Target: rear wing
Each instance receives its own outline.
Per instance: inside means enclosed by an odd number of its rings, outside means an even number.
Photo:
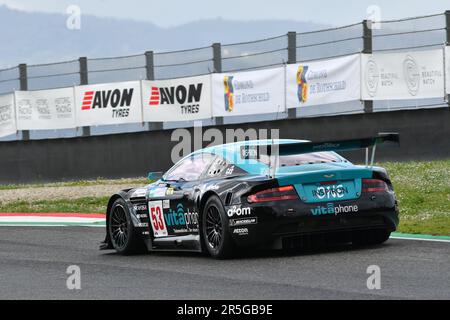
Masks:
[[[365,163],[367,167],[373,166],[377,145],[387,144],[400,145],[399,133],[379,133],[378,136],[374,137],[356,139],[320,142],[298,142],[283,144],[278,144],[274,143],[270,144],[252,146],[247,145],[241,146],[241,157],[244,159],[259,159],[260,156],[264,154],[270,157],[270,176],[273,177],[275,172],[271,172],[277,167],[279,156],[283,156],[318,152],[333,151],[348,151],[362,149],[366,149]],[[370,159],[370,165],[369,162],[369,149],[372,148]]]

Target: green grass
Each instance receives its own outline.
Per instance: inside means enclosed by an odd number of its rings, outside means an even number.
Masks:
[[[395,162],[381,163],[389,172],[399,202],[400,214],[400,221],[399,232],[410,233],[419,233],[437,235],[450,235],[450,160],[444,160],[440,161],[414,162],[405,162],[401,163]]]
[[[102,213],[106,212],[106,208],[109,197],[84,197],[86,198],[53,200],[52,201],[44,200],[31,202],[23,201],[19,201],[12,203],[4,204],[0,204],[0,212],[64,212],[87,213]]]
[[[450,159],[442,161],[414,162],[391,162],[378,164],[387,169],[390,174],[399,203],[400,213],[400,221],[399,232],[410,233],[417,233],[450,236]],[[98,212],[105,212],[107,203],[108,197],[93,198],[88,196],[87,198],[29,202],[23,201],[6,204],[0,204],[0,212],[87,212],[91,213]],[[86,181],[66,182],[54,184],[46,184],[42,186],[81,186],[101,184],[104,179]],[[143,185],[149,182],[145,179],[127,180],[132,185]],[[27,185],[26,187],[32,188],[41,185]],[[125,180],[115,180],[120,184]]]
[[[53,187],[67,187],[88,186],[106,184],[118,184],[141,185],[145,185],[149,183],[149,180],[146,178],[141,178],[119,179],[111,180],[103,178],[96,178],[98,179],[88,180],[71,181],[52,183],[44,183],[22,184],[12,184],[0,185],[0,190],[9,190],[25,188]]]

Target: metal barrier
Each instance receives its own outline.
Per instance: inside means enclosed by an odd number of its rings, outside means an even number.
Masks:
[[[0,95],[17,90],[27,90],[46,89],[85,84],[146,79],[153,80],[175,78],[221,72],[230,72],[268,68],[285,64],[339,57],[361,52],[366,53],[405,50],[422,50],[426,48],[442,47],[445,43],[450,45],[450,10],[443,14],[439,14],[403,19],[376,22],[366,21],[346,26],[302,33],[290,32],[280,36],[247,42],[226,44],[215,43],[207,47],[165,52],[148,51],[142,54],[128,56],[90,59],[83,57],[76,60],[54,63],[35,65],[20,64],[16,67],[0,70]],[[448,104],[448,99],[429,99],[418,101],[388,101],[376,102],[370,101],[354,102],[362,104],[361,112],[433,107]],[[126,131],[161,130],[164,126],[151,124],[146,127],[137,124],[133,126],[128,125]],[[67,130],[60,135],[67,136],[91,135],[90,129],[86,127],[81,130]],[[300,114],[294,109],[289,111],[288,118],[295,118]],[[105,133],[121,131],[115,125],[112,129],[105,128]],[[29,132],[22,132],[21,139],[30,139]],[[220,117],[215,124],[231,123]],[[229,121],[248,122],[248,118]],[[280,115],[273,115],[274,120]]]

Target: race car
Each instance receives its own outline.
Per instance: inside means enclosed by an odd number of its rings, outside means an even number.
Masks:
[[[283,249],[302,247],[314,240],[323,240],[329,242],[351,242],[358,245],[380,244],[386,241],[399,224],[397,203],[392,183],[385,169],[373,166],[375,151],[378,145],[390,143],[399,144],[399,136],[395,133],[386,133],[370,138],[315,143],[310,141],[285,139],[246,141],[208,147],[194,152],[183,158],[155,181],[144,187],[123,190],[113,195],[107,204],[106,237],[100,249],[113,249],[122,254],[129,254],[141,251],[190,251],[205,252],[216,258],[225,258],[233,256],[239,248],[256,248],[263,247]],[[366,149],[366,165],[354,165],[336,152],[357,149]],[[155,178],[155,173],[150,173],[148,178]],[[369,154],[371,147],[373,152],[369,161]]]

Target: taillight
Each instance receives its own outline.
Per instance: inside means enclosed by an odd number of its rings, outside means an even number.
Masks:
[[[291,200],[297,200],[298,196],[293,186],[285,186],[261,191],[247,197],[247,201],[250,203],[256,203],[276,201]]]
[[[388,187],[386,183],[386,182],[383,181],[378,179],[363,179],[362,182],[362,192],[381,192],[388,191]]]

